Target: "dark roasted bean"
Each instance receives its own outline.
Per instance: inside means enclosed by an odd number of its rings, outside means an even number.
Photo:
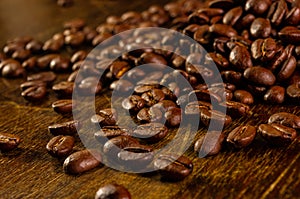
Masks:
[[[136,112],[142,109],[145,105],[145,101],[140,96],[136,95],[132,95],[127,98],[125,98],[122,102],[122,107],[126,110],[128,110],[132,112]]]
[[[44,98],[47,94],[47,90],[45,86],[32,86],[34,87],[30,87],[24,90],[21,94],[26,100],[31,101],[38,101]]]
[[[80,125],[79,121],[74,120],[74,121],[65,122],[63,123],[55,124],[48,126],[48,130],[51,134],[56,135],[73,135],[77,134],[77,129],[81,128],[80,127]]]
[[[242,75],[242,73],[236,71],[230,70],[226,71],[222,71],[221,73],[222,77],[224,80],[226,82],[238,85],[239,84],[241,83]]]
[[[293,114],[285,112],[278,112],[280,113],[276,113],[272,115],[271,115],[268,121],[269,124],[274,123],[276,123],[284,125],[292,128],[299,129],[300,129],[300,117],[297,116]]]
[[[56,136],[51,139],[46,146],[46,148],[50,155],[54,156],[55,157],[64,157],[68,155],[72,152],[75,141],[74,137],[70,136],[66,136],[60,135],[58,136]]]
[[[248,114],[250,110],[250,107],[247,105],[239,102],[229,101],[225,101],[227,102],[223,102],[221,105],[225,106],[227,108],[227,112],[226,112],[230,117],[235,118],[239,118]]]
[[[229,134],[227,138],[227,142],[231,144],[236,148],[240,148],[248,146],[250,144],[251,144],[255,137],[256,133],[256,129],[254,126],[248,125],[244,125],[246,126],[239,126],[232,130]]]
[[[117,113],[115,109],[107,108],[108,109],[103,109],[99,111],[99,113],[91,117],[91,122],[98,125],[103,126],[112,126],[116,124],[117,120]]]
[[[12,78],[20,77],[26,74],[24,69],[18,61],[13,59],[6,59],[0,63],[0,70],[1,74],[3,77]]]
[[[172,127],[174,127],[179,126],[182,120],[182,112],[181,108],[173,108],[165,112],[164,116],[166,119],[167,124]]]
[[[300,92],[299,83],[295,83],[297,84],[291,84],[291,85],[287,87],[287,94],[291,99],[298,100],[300,99]]]
[[[285,1],[286,0],[279,0],[274,2],[273,2],[269,10],[267,17],[268,18],[270,19],[271,23],[277,26],[280,25],[284,17],[286,12],[287,12],[287,5]]]
[[[199,115],[201,111],[201,109],[212,109],[212,104],[208,102],[204,101],[191,101],[193,102],[189,102],[185,107],[185,114],[188,115]]]
[[[117,199],[131,199],[131,196],[127,189],[121,185],[115,184],[108,184],[98,189],[97,193],[96,191],[95,199],[112,199],[110,198]]]
[[[280,104],[284,102],[285,96],[285,88],[281,86],[272,86],[266,93],[264,96],[264,100],[270,103]]]
[[[240,70],[244,70],[248,68],[252,67],[253,64],[252,63],[251,56],[249,52],[245,46],[236,45],[231,51],[229,56],[229,60],[230,62],[236,69]]]
[[[287,43],[294,44],[299,44],[300,42],[300,30],[297,28],[293,26],[287,26],[285,27],[278,32],[278,37],[279,35],[280,39]]]
[[[224,128],[222,127],[227,127],[232,121],[231,117],[219,111],[214,110],[202,109],[201,108],[200,118],[201,122],[207,127],[209,126],[215,130],[220,129]]]
[[[234,30],[231,26],[223,24],[214,24],[209,27],[209,31],[219,36],[230,37],[228,38],[233,37],[238,35],[235,29]]]
[[[271,5],[272,1],[270,0],[247,0],[245,6],[245,11],[252,13],[255,15],[261,15],[265,13],[269,8]]]
[[[79,61],[84,60],[87,56],[87,52],[83,50],[78,50],[80,51],[76,51],[72,56],[70,60],[72,62],[70,63],[75,63]]]
[[[253,37],[258,38],[268,38],[271,33],[271,25],[269,20],[268,19],[260,18],[256,18],[252,23],[250,28],[250,32]]]
[[[25,70],[30,71],[32,71],[36,69],[37,57],[33,56],[34,57],[31,57],[28,59],[22,62],[22,66]]]
[[[43,43],[39,41],[35,40],[34,40],[30,41],[30,42],[26,44],[25,49],[29,50],[30,51],[35,53],[39,53],[42,49]]]
[[[102,89],[102,84],[97,77],[96,77],[91,76],[86,78],[81,81],[77,88],[78,94],[83,95],[92,95],[99,94]]]
[[[237,21],[238,21],[241,16],[243,12],[243,8],[240,6],[233,8],[226,13],[223,18],[223,22],[224,24],[234,26]]]
[[[263,67],[259,66],[254,66],[256,67],[247,68],[244,72],[244,77],[249,81],[255,84],[262,86],[272,86],[275,82],[276,78],[271,71]]]
[[[283,64],[280,70],[277,75],[277,80],[279,81],[283,81],[289,79],[295,70],[297,65],[297,61],[295,57],[294,56],[290,56]]]
[[[69,58],[65,58],[65,57],[60,56],[58,57],[57,57],[51,60],[50,64],[49,65],[50,69],[56,72],[64,72],[70,69],[70,63]]]
[[[225,100],[221,98],[223,97],[219,95],[218,94],[211,91],[207,89],[205,90],[195,90],[190,92],[189,95],[189,101],[195,101],[194,96],[196,96],[199,101],[205,101],[213,103],[219,103],[223,101],[221,100]]]
[[[160,123],[147,123],[149,124],[145,124],[137,126],[133,131],[132,135],[135,137],[139,138],[151,143],[160,141],[162,139],[168,134],[168,128],[164,125]]]
[[[272,123],[270,124],[263,124],[259,125],[258,130],[258,131],[262,136],[265,140],[267,140],[270,144],[279,145],[283,145],[289,143],[290,143],[296,138],[297,134],[295,129],[288,127],[285,126],[281,124]]]
[[[225,138],[225,134],[221,132],[217,131],[209,131],[204,135],[199,138],[195,143],[194,147],[194,151],[199,153],[199,156],[204,156],[208,155],[209,156],[218,154],[222,148],[222,145]]]
[[[147,106],[151,106],[163,100],[164,100],[165,96],[162,90],[160,89],[152,89],[148,91],[143,93],[141,96],[141,97],[145,102]]]
[[[62,114],[68,113],[72,113],[73,103],[74,105],[73,100],[69,99],[65,99],[63,100],[59,100],[52,103],[52,107],[55,112]]]
[[[79,174],[85,172],[86,172],[99,166],[100,165],[101,165],[102,158],[99,152],[95,150],[91,150],[85,149],[86,150],[79,151],[72,154],[66,158],[63,164],[63,168],[66,173],[71,174]]]
[[[113,126],[103,126],[105,127],[100,127],[102,128],[98,131],[94,133],[94,137],[101,143],[105,143],[109,139],[111,139],[115,137],[122,136],[127,136],[131,135],[131,129],[125,127]]]
[[[14,149],[20,144],[21,140],[19,136],[13,134],[7,133],[2,133],[1,131],[0,136],[0,151],[4,151],[3,152],[12,150]]]
[[[112,138],[105,143],[103,147],[103,151],[107,156],[113,160],[117,158],[117,154],[123,149],[126,147],[131,147],[140,146],[139,141],[131,137],[122,135],[120,136],[119,136]]]
[[[59,83],[58,83],[54,85],[53,84],[52,90],[56,93],[61,97],[71,97],[73,92],[74,87],[74,83],[72,82],[63,81]]]
[[[110,89],[112,89],[113,90],[115,94],[122,93],[120,94],[125,93],[133,91],[134,87],[134,86],[130,81],[121,79],[116,81],[115,81],[110,84]]]
[[[161,175],[164,180],[173,181],[178,181],[182,180],[192,173],[193,167],[192,161],[187,158],[188,157],[182,156],[178,157],[178,156],[171,154],[167,154],[169,155],[160,155],[154,162],[154,164],[155,168],[159,170]]]
[[[120,79],[130,68],[130,66],[128,62],[122,61],[114,61],[110,66],[110,70],[114,77],[118,79]]]
[[[75,18],[77,19],[73,19],[65,22],[63,26],[64,26],[65,29],[82,29],[86,24],[84,20],[79,18]]]
[[[235,100],[244,104],[246,104],[250,105],[254,103],[254,99],[251,93],[245,90],[237,90],[235,91],[234,92],[234,98]]]
[[[144,108],[139,111],[137,115],[137,118],[140,122],[144,123],[157,122],[161,122],[162,118],[163,118],[163,114],[162,112],[159,108],[155,107],[150,107],[152,108]]]
[[[46,87],[46,83],[42,81],[38,81],[38,80],[36,81],[29,81],[25,82],[20,85],[21,90],[23,91],[31,87]]]
[[[56,75],[52,72],[39,72],[41,73],[32,74],[34,75],[29,75],[27,78],[28,81],[36,81],[36,80],[45,82],[50,84],[51,83],[56,79]]]
[[[173,101],[169,100],[164,100],[160,102],[159,102],[151,107],[152,108],[157,108],[161,110],[159,111],[165,112],[169,110],[177,107],[175,103]]]

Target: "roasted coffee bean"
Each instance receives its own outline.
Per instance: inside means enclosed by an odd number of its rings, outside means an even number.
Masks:
[[[196,13],[199,13],[204,14],[209,17],[212,17],[222,15],[224,12],[224,10],[219,8],[201,8],[197,10]]]
[[[141,96],[136,95],[132,95],[127,98],[125,98],[122,102],[122,107],[126,110],[128,110],[132,112],[136,112],[140,110],[145,107],[145,100],[140,97]]]
[[[77,134],[77,129],[81,128],[80,127],[80,125],[79,121],[74,120],[74,121],[65,122],[63,123],[55,124],[48,126],[48,131],[52,134],[56,136],[57,135],[73,135]]]
[[[150,90],[159,88],[161,86],[158,84],[154,84],[156,85],[138,85],[134,88],[134,92],[137,94],[141,94],[145,92],[150,91]]]
[[[209,31],[209,26],[207,25],[200,25],[202,26],[198,27],[196,31],[194,32],[193,39],[203,45],[208,44],[210,40],[211,36],[210,32]]]
[[[12,55],[15,51],[19,50],[24,49],[25,43],[23,42],[13,42],[11,43],[7,43],[3,48],[3,52],[7,55]]]
[[[191,14],[190,14],[188,18],[189,23],[194,24],[203,25],[208,23],[209,22],[209,18],[206,14],[199,12],[195,12]],[[220,11],[222,11],[221,8]]]
[[[297,61],[295,57],[294,56],[290,56],[283,64],[280,70],[277,75],[277,80],[280,81],[284,81],[290,78],[295,70],[297,65]]]
[[[140,58],[141,63],[146,64],[154,63],[155,64],[162,65],[166,66],[167,64],[167,63],[166,59],[162,56],[158,54],[154,53],[148,53],[146,52],[142,54]]]
[[[103,147],[103,151],[107,156],[108,157],[112,159],[110,160],[113,160],[117,158],[117,155],[120,151],[126,147],[131,147],[140,146],[140,144],[137,139],[132,138],[132,137],[122,135],[120,136],[119,136],[112,138],[105,143]]]
[[[218,8],[222,9],[227,10],[231,9],[234,5],[234,1],[232,0],[211,0],[213,1],[209,1],[209,7],[212,8]]]
[[[12,55],[11,57],[14,59],[22,61],[28,59],[30,57],[31,53],[29,50],[23,49],[19,49],[21,50],[16,50]]]
[[[270,19],[271,23],[277,26],[280,25],[286,13],[288,8],[287,9],[287,5],[285,1],[286,0],[281,0],[273,2],[269,10],[267,17],[268,18]]]
[[[228,38],[233,37],[238,35],[238,34],[235,29],[234,30],[231,26],[223,24],[214,24],[209,27],[209,31],[219,36],[230,37]]]
[[[296,138],[297,134],[295,129],[285,126],[281,124],[272,123],[270,124],[263,124],[259,125],[258,129],[258,133],[260,133],[263,138],[271,144],[278,145],[282,145],[290,143]]]
[[[185,107],[185,114],[188,115],[199,115],[201,111],[201,109],[212,109],[212,104],[208,102],[204,101],[191,101],[193,102],[189,102]]]
[[[86,51],[82,50],[78,50],[80,51],[76,51],[72,56],[70,60],[72,62],[70,63],[75,63],[79,61],[84,60],[87,56],[88,55]]]
[[[229,62],[225,57],[218,53],[208,53],[206,57],[207,58],[209,56],[210,61],[213,61],[216,65],[217,67],[221,69],[225,69],[228,68],[229,64]],[[212,62],[205,62],[207,64],[212,64]]]
[[[26,100],[31,101],[38,101],[44,98],[47,94],[47,90],[45,86],[32,86],[34,87],[30,87],[24,90],[21,94],[21,96],[25,98]]]
[[[128,169],[136,171],[137,170],[145,169],[150,163],[151,161],[152,163],[153,157],[152,148],[148,146],[138,145],[140,146],[129,147],[131,146],[123,148],[117,155],[118,157],[118,161]]]
[[[128,62],[124,61],[114,61],[110,66],[110,70],[113,75],[116,79],[119,79],[131,68]]]
[[[253,66],[250,53],[249,52],[245,46],[241,46],[237,45],[231,50],[229,57],[230,64],[231,63],[236,69],[240,70],[244,70]]]
[[[182,112],[181,108],[174,108],[172,109],[171,109],[165,112],[164,116],[168,125],[172,127],[174,127],[179,126],[182,120]]]
[[[151,107],[152,108],[158,108],[161,112],[165,112],[169,110],[177,107],[177,106],[173,101],[169,100],[165,100],[161,101]]]
[[[130,129],[126,127],[112,126],[103,126],[105,127],[100,127],[102,128],[98,131],[94,133],[94,137],[97,138],[95,139],[101,143],[105,143],[109,139],[111,139],[115,137],[122,136],[128,136],[132,134]]]
[[[13,134],[7,133],[5,133],[1,132],[0,135],[0,151],[5,152],[5,151],[9,151],[14,149],[20,144],[21,140],[19,136]]]
[[[300,129],[300,117],[297,116],[293,114],[285,112],[278,112],[280,113],[276,113],[272,115],[271,115],[268,121],[269,124],[274,123],[276,123],[284,125],[288,127],[294,128],[296,129]]]
[[[168,133],[168,128],[164,125],[160,123],[147,123],[149,124],[145,124],[137,126],[133,131],[132,135],[137,138],[139,138],[148,142],[152,143],[157,142],[164,138]]]
[[[250,31],[251,35],[255,38],[266,38],[270,36],[271,32],[271,25],[269,20],[268,19],[260,18],[256,18],[252,23],[250,29]]]
[[[223,142],[225,138],[225,134],[221,132],[217,131],[209,131],[209,132],[202,136],[195,142],[194,147],[194,151],[199,153],[199,156],[206,156],[206,155],[210,156],[218,154],[222,148]]]
[[[85,149],[86,150],[79,151],[72,154],[68,156],[65,160],[63,164],[63,168],[66,173],[71,174],[79,174],[85,172],[86,172],[97,167],[101,165],[102,158],[100,153],[99,152],[95,150],[91,150]]]
[[[103,126],[112,126],[116,124],[117,120],[117,113],[115,109],[109,108],[104,109],[100,110],[98,114],[95,114],[95,115],[91,117],[91,122],[98,125]]]
[[[83,95],[92,95],[99,94],[101,92],[102,88],[102,84],[97,77],[92,77],[92,76],[84,79],[80,82],[77,88],[77,90],[78,94]]]
[[[244,8],[245,10],[246,11],[251,13],[255,15],[261,15],[265,13],[269,8],[271,6],[272,2],[271,0],[247,0]]]
[[[249,81],[255,84],[262,86],[271,86],[275,83],[276,79],[276,78],[272,72],[270,70],[260,66],[254,66],[256,67],[247,68],[244,72],[244,77]]]
[[[251,93],[245,90],[237,90],[235,91],[234,92],[234,98],[235,100],[244,104],[246,104],[250,105],[254,103],[254,99]]]
[[[51,60],[50,64],[49,65],[50,69],[56,72],[64,72],[69,70],[70,69],[69,65],[70,67],[70,62],[69,58],[65,58],[65,57],[64,57],[61,56],[57,57]]]
[[[18,61],[13,59],[6,59],[0,63],[0,71],[2,76],[8,78],[13,78],[20,77],[26,74],[24,69]]]
[[[76,82],[81,82],[83,79],[84,78],[80,72],[79,74],[79,70],[75,70],[77,71],[72,72],[69,76],[67,80],[69,82],[75,82],[76,79]]]
[[[254,59],[258,59],[264,62],[265,61],[270,61],[274,57],[278,50],[278,48],[277,44],[275,40],[271,38],[268,38],[264,39],[258,39],[253,42],[251,46],[251,53]]]
[[[48,84],[52,83],[56,79],[56,75],[52,72],[39,72],[41,73],[32,74],[34,75],[29,75],[27,78],[28,81],[38,81],[36,80],[46,82]]]
[[[236,148],[242,148],[247,146],[252,143],[256,135],[256,129],[254,126],[248,125],[244,125],[246,126],[239,126],[232,130],[229,134],[227,138],[227,142],[231,144]]]
[[[209,126],[215,130],[220,129],[224,128],[222,127],[227,127],[232,121],[231,117],[219,111],[214,110],[202,109],[201,110],[200,115],[200,119],[203,124],[207,127]]]
[[[241,16],[243,12],[243,8],[240,6],[233,8],[226,13],[223,18],[223,24],[234,26]]]
[[[141,96],[141,97],[145,102],[147,106],[151,106],[163,100],[164,100],[165,96],[162,90],[160,89],[152,89],[148,91],[143,93]]]
[[[73,19],[65,22],[63,25],[65,29],[82,29],[86,24],[86,23],[83,19],[77,18],[75,19]]]
[[[65,99],[63,100],[59,100],[52,103],[52,107],[55,112],[62,114],[68,113],[72,113],[72,109],[74,104],[73,101],[74,100],[69,99]]]
[[[224,91],[228,90],[232,92],[234,92],[236,90],[236,86],[234,84],[228,83],[214,83],[210,85],[211,88],[215,88],[214,87],[218,88],[222,88],[227,89]]]
[[[70,136],[66,136],[61,135],[57,136],[56,136],[51,139],[46,146],[46,148],[49,154],[55,157],[64,157],[68,155],[72,152],[75,141],[74,137]]]
[[[224,106],[228,109],[227,110],[226,114],[233,118],[239,118],[248,114],[250,110],[250,107],[248,105],[238,102],[231,101],[227,101],[220,104]]]
[[[293,26],[287,26],[285,27],[278,32],[278,35],[281,40],[287,43],[294,44],[299,44],[300,42],[300,30],[297,28]]]
[[[64,43],[64,35],[60,33],[56,34],[51,38],[45,42],[42,48],[44,51],[49,52],[57,52],[63,47]]]
[[[298,24],[299,24],[300,21],[299,16],[300,10],[299,6],[299,2],[297,1],[293,1],[294,5],[286,15],[285,19],[285,23],[287,23],[289,25],[294,25],[294,26]],[[297,4],[296,2],[298,2],[298,6]]]
[[[281,86],[272,86],[266,93],[264,96],[264,100],[270,103],[280,104],[284,102],[285,96],[285,88]]]
[[[22,67],[27,71],[32,71],[36,70],[37,57],[36,56],[32,56],[34,57],[31,57],[26,60],[22,62]]]
[[[169,154],[167,155],[160,155],[154,162],[154,166],[157,170],[158,169],[164,180],[173,181],[178,181],[182,180],[188,176],[189,175],[190,175],[193,169],[193,165],[191,160],[184,156],[177,156],[173,154]]]
[[[81,31],[77,31],[79,32],[71,33],[70,35],[66,35],[64,41],[66,45],[77,46],[81,45],[85,40],[85,34]]]
[[[118,93],[124,94],[122,93],[132,92],[134,88],[134,86],[130,81],[121,79],[116,81],[115,81],[110,84],[110,89],[112,89],[116,95]]]
[[[137,115],[137,119],[141,122],[144,123],[157,122],[161,122],[163,117],[163,113],[162,112],[159,108],[155,107],[150,107],[152,108],[144,108],[139,111]]]
[[[196,90],[192,91],[188,94],[189,96],[189,101],[195,101],[195,95],[199,101],[206,101],[212,103],[219,103],[223,101],[224,99],[221,98],[224,96],[217,95],[219,94],[213,92],[208,89],[204,90]]]
[[[59,95],[57,96],[64,97],[71,97],[73,92],[74,87],[74,83],[72,82],[63,81],[61,82],[60,82],[52,86],[52,90],[56,93]]]
[[[241,83],[242,75],[242,73],[236,71],[230,70],[226,71],[222,71],[221,74],[221,75],[225,82],[226,82],[238,85],[239,84]]]
[[[35,40],[34,40],[30,41],[30,42],[26,44],[25,49],[26,49],[34,53],[38,53],[42,50],[43,44],[42,42]]]
[[[23,91],[31,87],[45,87],[47,86],[45,82],[41,81],[27,81],[23,83],[20,85],[21,90]]]
[[[233,97],[232,91],[229,90],[221,86],[220,87],[216,86],[217,87],[212,87],[208,89],[211,93],[217,94],[219,97],[220,95],[220,97],[222,101],[227,100],[231,100]]]
[[[121,185],[115,184],[108,184],[98,189],[97,193],[96,191],[95,199],[112,199],[110,198],[117,199],[131,199],[131,196],[127,189]]]
[[[291,99],[295,99],[296,100],[300,99],[300,88],[299,86],[300,84],[298,83],[294,84],[293,84],[287,87],[287,94]]]

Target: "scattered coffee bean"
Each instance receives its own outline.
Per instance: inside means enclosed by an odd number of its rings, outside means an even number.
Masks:
[[[248,146],[250,144],[251,144],[255,137],[256,133],[256,129],[254,126],[248,125],[244,125],[246,126],[241,126],[237,127],[230,132],[227,138],[227,142],[231,144],[236,148],[240,148]]]
[[[56,135],[73,135],[77,134],[77,129],[81,128],[80,127],[80,125],[79,121],[74,120],[72,121],[66,122],[52,125],[48,126],[48,130],[51,134]]]
[[[46,146],[46,148],[50,155],[54,156],[55,157],[64,157],[68,155],[72,152],[75,141],[74,137],[70,136],[66,136],[60,135],[58,136],[56,136],[51,139]]]
[[[0,133],[0,151],[4,152],[9,151],[14,149],[20,144],[21,140],[19,136],[13,134],[7,133]]]
[[[268,122],[269,124],[273,123],[277,123],[289,127],[297,129],[300,129],[300,117],[297,116],[293,114],[285,112],[279,112],[274,114],[269,117]]]
[[[110,139],[115,138],[113,137],[124,136],[130,136],[131,134],[131,129],[127,128],[128,127],[111,126],[103,126],[105,127],[100,127],[102,128],[98,131],[94,133],[94,135],[95,139],[101,143],[104,143]]]
[[[96,191],[95,199],[111,199],[109,198],[118,199],[131,199],[131,196],[127,189],[121,185],[115,184],[108,184],[98,189],[97,193]]]
[[[117,120],[117,113],[115,109],[107,108],[108,109],[103,109],[99,111],[99,113],[91,117],[91,121],[92,123],[100,125],[101,127],[106,126],[112,126],[116,124]]]
[[[73,100],[63,99],[65,100],[59,100],[52,103],[52,107],[55,112],[62,114],[68,113],[72,113],[73,105]]]
[[[46,96],[47,92],[47,90],[45,86],[32,86],[34,87],[30,87],[24,90],[21,94],[26,100],[31,101],[38,101],[42,99]]]
[[[222,145],[225,138],[225,134],[221,132],[217,131],[212,131],[208,132],[199,138],[195,143],[194,147],[194,151],[199,153],[199,156],[206,156],[206,155],[210,156],[218,154],[222,148]]]
[[[168,128],[164,125],[160,123],[147,123],[149,124],[145,124],[137,126],[133,131],[132,135],[137,138],[139,138],[148,142],[152,143],[157,142],[164,138],[168,133]]]

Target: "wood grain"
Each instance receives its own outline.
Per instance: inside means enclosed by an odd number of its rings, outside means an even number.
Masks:
[[[62,160],[56,159],[47,154],[45,147],[48,141],[53,136],[47,132],[48,125],[58,122],[69,121],[71,117],[62,116],[54,112],[51,108],[51,103],[57,99],[54,93],[49,93],[47,99],[39,103],[35,104],[25,101],[20,95],[19,84],[24,80],[20,79],[12,80],[0,78],[0,131],[18,134],[23,141],[17,150],[0,154],[0,198],[6,199],[11,198],[93,198],[98,188],[106,183],[117,182],[128,188],[134,199],[145,198],[239,198],[300,198],[300,150],[299,139],[295,140],[292,144],[287,147],[272,148],[258,137],[250,146],[243,149],[237,150],[226,148],[219,154],[213,157],[200,158],[193,152],[192,145],[186,153],[193,161],[194,169],[191,175],[181,182],[172,183],[161,181],[158,173],[139,174],[123,173],[103,166],[83,174],[75,176],[66,175],[62,169]],[[141,11],[145,9],[151,4],[158,4],[163,5],[168,0],[134,1],[121,0],[107,1],[94,0],[84,1],[76,0],[74,6],[66,9],[58,7],[53,0],[40,1],[36,0],[0,0],[0,19],[1,23],[0,40],[1,46],[8,39],[22,35],[31,35],[44,41],[56,32],[61,31],[63,21],[77,17],[85,18],[89,24],[95,25],[104,21],[105,17],[111,14],[119,15],[127,10],[134,10]],[[226,130],[228,131],[241,124],[251,124],[256,126],[267,121],[268,116],[279,111],[286,111],[300,115],[300,106],[286,104],[281,106],[273,106],[261,103],[252,107],[250,116],[238,119]],[[108,91],[97,97],[98,108],[107,106]],[[76,150],[83,149],[80,139],[76,138]],[[60,75],[58,80],[65,79],[67,75]],[[200,129],[199,134],[205,133],[205,129]]]

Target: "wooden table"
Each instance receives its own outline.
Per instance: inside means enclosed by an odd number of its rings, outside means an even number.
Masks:
[[[106,183],[117,182],[125,186],[131,193],[133,198],[283,198],[300,198],[300,148],[299,139],[295,141],[288,147],[271,148],[266,143],[259,139],[254,141],[250,146],[240,150],[232,150],[226,149],[216,156],[212,157],[200,158],[192,151],[192,146],[186,153],[193,161],[194,169],[191,175],[181,182],[174,183],[161,181],[158,173],[142,175],[121,172],[111,169],[105,166],[77,176],[71,176],[64,173],[62,169],[62,162],[50,156],[46,151],[45,146],[52,135],[48,133],[47,126],[54,123],[69,120],[70,118],[61,116],[52,110],[51,103],[57,99],[54,93],[50,93],[47,99],[38,104],[25,101],[20,95],[19,84],[25,80],[19,79],[11,80],[0,78],[0,131],[9,132],[19,135],[23,141],[19,148],[8,153],[0,153],[0,198],[6,199],[11,198],[93,198],[98,188]],[[62,30],[62,23],[67,20],[79,17],[84,19],[93,26],[101,23],[110,14],[119,15],[128,10],[134,10],[141,11],[145,9],[151,4],[166,4],[167,0],[134,1],[122,0],[105,1],[97,0],[76,0],[75,5],[69,8],[61,8],[52,0],[0,0],[0,44],[4,45],[5,40],[24,35],[31,35],[38,39],[45,41],[53,34]],[[230,130],[238,124],[247,123],[256,125],[267,121],[268,116],[279,111],[286,111],[300,114],[300,107],[288,105],[278,106],[272,106],[261,104],[252,107],[252,115],[235,121]],[[76,146],[77,150],[83,148],[78,138]],[[105,93],[99,98],[105,99]],[[61,80],[66,76],[60,76]]]

